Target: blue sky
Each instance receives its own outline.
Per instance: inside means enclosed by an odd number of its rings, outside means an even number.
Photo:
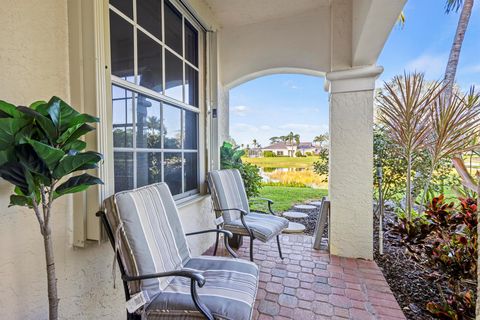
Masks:
[[[251,144],[252,139],[257,139],[263,146],[268,145],[268,137],[286,134],[291,131],[301,134],[301,141],[311,141],[314,136],[328,131],[328,96],[323,89],[323,79],[305,75],[281,74],[258,78],[238,86],[230,91],[230,135],[239,144]],[[424,71],[428,79],[441,79],[446,65],[458,20],[458,13],[444,14],[444,0],[409,0],[404,10],[407,19],[404,28],[395,27],[390,36],[377,62],[386,69],[377,82],[377,86],[381,86],[382,82],[404,71]],[[480,4],[476,2],[462,49],[457,75],[457,83],[465,89],[474,84],[480,89]]]

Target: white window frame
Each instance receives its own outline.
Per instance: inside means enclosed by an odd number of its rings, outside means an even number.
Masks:
[[[123,152],[134,152],[134,182],[136,186],[136,151],[162,152],[162,160],[164,152],[182,152],[182,161],[186,152],[197,152],[197,189],[188,191],[175,195],[173,199],[184,201],[188,198],[205,192],[204,185],[206,173],[206,116],[205,96],[206,92],[205,69],[205,62],[206,54],[205,49],[206,34],[205,30],[178,0],[168,0],[182,15],[182,55],[177,53],[162,41],[165,37],[165,0],[161,0],[162,12],[162,39],[158,39],[135,22],[137,13],[136,6],[136,1],[133,1],[133,20],[114,7],[110,5],[108,0],[104,0],[104,15],[106,59],[106,73],[107,95],[106,102],[108,123],[103,129],[105,134],[109,136],[107,148],[104,152],[109,159],[108,163],[110,175],[105,183],[106,195],[114,194],[114,180],[113,157],[114,151]],[[112,85],[124,88],[164,103],[178,107],[183,110],[195,112],[198,116],[198,145],[196,151],[187,150],[182,148],[177,150],[169,149],[149,149],[135,148],[135,136],[133,148],[113,148],[113,126],[111,89]],[[163,78],[162,93],[137,85],[138,64],[137,60],[137,33],[134,31],[134,70],[135,78],[133,83],[111,74],[109,15],[110,9],[162,46],[162,66]],[[165,95],[165,56],[166,50],[181,59],[183,67],[183,81],[185,85],[186,75],[185,65],[189,66],[198,72],[198,108]],[[198,31],[198,68],[185,58],[185,19]],[[184,168],[182,164],[182,192],[184,189]],[[185,101],[185,86],[182,85],[182,96]],[[164,171],[162,170],[162,182]],[[135,128],[135,122],[132,127]]]

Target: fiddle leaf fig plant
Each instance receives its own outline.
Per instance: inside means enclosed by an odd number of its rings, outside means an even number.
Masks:
[[[103,184],[100,179],[84,171],[97,168],[102,158],[102,154],[92,151],[84,151],[86,144],[82,139],[83,135],[96,129],[88,123],[98,123],[98,118],[78,112],[61,99],[54,96],[48,102],[40,101],[32,103],[29,107],[17,106],[0,100],[0,176],[14,186],[13,193],[10,197],[10,206],[20,206],[27,207],[33,210],[38,221],[45,248],[49,306],[49,320],[58,320],[58,299],[51,225],[52,205],[55,200],[64,195],[83,191],[93,185]]]

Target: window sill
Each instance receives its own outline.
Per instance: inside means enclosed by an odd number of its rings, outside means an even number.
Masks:
[[[193,204],[204,200],[211,196],[208,194],[195,194],[175,201],[176,204],[178,209],[180,209],[182,208]]]

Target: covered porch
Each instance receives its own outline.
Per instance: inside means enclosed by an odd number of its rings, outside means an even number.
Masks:
[[[78,110],[101,118],[96,133],[87,137],[88,148],[102,153],[106,160],[95,173],[105,182],[104,186],[61,198],[55,204],[52,217],[54,246],[62,319],[125,319],[125,297],[120,285],[113,289],[112,274],[113,253],[95,214],[104,199],[115,193],[118,183],[130,189],[152,181],[167,183],[174,192],[181,222],[186,233],[214,227],[214,215],[206,184],[207,172],[220,168],[219,146],[229,137],[229,89],[258,76],[276,73],[302,73],[326,78],[323,90],[329,91],[330,164],[329,181],[329,199],[331,203],[329,234],[330,252],[312,250],[312,238],[304,236],[282,236],[286,259],[280,262],[271,246],[276,243],[256,244],[256,258],[262,272],[256,306],[255,319],[325,318],[382,319],[402,318],[401,312],[373,259],[372,169],[373,165],[373,105],[375,81],[384,69],[375,63],[406,0],[173,0],[145,1],[162,10],[158,18],[163,29],[150,29],[138,22],[137,1],[101,0],[6,1],[1,16],[6,27],[0,30],[0,37],[9,45],[0,48],[3,76],[0,82],[2,99],[22,106],[55,95],[63,98]],[[47,303],[44,264],[45,259],[37,223],[31,211],[26,208],[8,207],[11,185],[0,181],[0,247],[2,254],[0,265],[0,308],[7,319],[47,319]],[[177,133],[161,133],[160,146],[155,147],[158,174],[148,176],[149,168],[137,165],[149,158],[136,155],[152,152],[126,132],[144,136],[135,121],[153,105],[165,129],[165,110],[176,110],[168,124]],[[215,235],[203,235],[188,242],[192,255],[201,255],[214,244]],[[161,83],[150,87],[139,81],[142,63],[152,65],[157,73],[152,79]],[[125,122],[116,124],[115,100],[125,102]],[[131,144],[115,145],[114,132],[116,128],[129,140]],[[196,46],[194,50],[186,52],[187,27]],[[139,62],[140,36],[147,53]],[[126,41],[130,51],[124,56],[111,54],[115,50],[124,54]],[[124,171],[120,175],[116,161],[123,162]],[[173,35],[172,45],[166,35],[168,31]],[[121,6],[131,2],[131,11]],[[110,16],[121,28],[111,25]],[[166,20],[165,7],[171,11]],[[247,257],[243,246],[239,252]],[[129,32],[128,40],[120,37]],[[121,90],[123,97],[114,96]]]
[[[281,239],[283,246],[284,261],[279,258],[274,243],[262,244],[258,242],[254,243],[255,253],[254,258],[260,269],[260,281],[254,311],[253,320],[313,319],[354,319],[358,320],[379,319],[405,319],[403,313],[384,278],[383,274],[375,262],[361,259],[343,258],[332,255],[325,251],[312,250],[313,238],[309,236],[295,235],[283,235]],[[240,257],[248,260],[248,239],[237,251]],[[223,248],[217,254],[228,256],[227,252]],[[212,247],[204,254],[209,255],[214,251]]]

